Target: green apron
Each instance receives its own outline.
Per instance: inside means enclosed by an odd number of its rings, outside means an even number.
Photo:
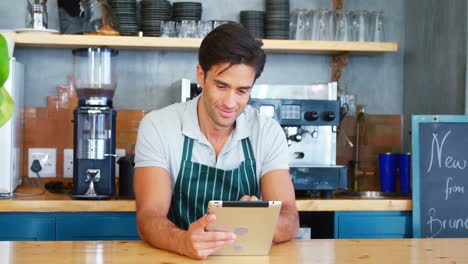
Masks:
[[[239,200],[243,195],[257,196],[259,192],[256,175],[256,162],[253,154],[253,150],[249,139],[247,138],[241,140],[245,160],[240,165],[238,168],[231,170],[223,170],[197,163],[191,161],[194,139],[185,136],[183,150],[183,155],[179,172],[173,191],[171,201],[171,205],[168,214],[168,218],[181,229],[188,229],[190,224],[206,214],[207,210],[207,203],[211,200],[217,200],[230,201]]]

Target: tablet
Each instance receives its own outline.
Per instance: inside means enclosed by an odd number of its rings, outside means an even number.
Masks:
[[[236,241],[232,244],[215,252],[213,255],[268,255],[272,245],[272,241],[281,207],[281,201],[210,201],[208,204],[208,213],[216,215],[216,220],[205,228],[206,231],[223,231],[232,232],[237,235]]]

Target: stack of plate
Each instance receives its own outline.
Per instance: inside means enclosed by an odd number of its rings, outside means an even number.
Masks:
[[[264,20],[265,16],[263,11],[241,11],[240,14],[240,21],[243,26],[256,38],[260,38],[258,39],[264,38]]]
[[[266,7],[265,30],[265,34],[266,38],[271,39],[289,39],[289,19],[290,15],[289,6],[289,0],[266,0]]]
[[[139,25],[137,21],[137,5],[136,0],[108,0],[109,3],[112,9],[117,28],[117,29],[121,35],[137,35],[140,30]]]
[[[202,4],[197,2],[174,2],[172,8],[172,20],[178,22],[184,20],[194,20],[198,21],[201,20],[202,12]]]
[[[170,20],[171,16],[171,5],[169,1],[165,0],[141,0],[141,25],[143,32],[144,36],[160,36],[160,30],[161,22]]]

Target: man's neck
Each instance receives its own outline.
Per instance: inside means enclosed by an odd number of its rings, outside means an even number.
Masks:
[[[200,114],[200,111],[204,111],[200,105],[203,103],[199,101],[197,108],[198,118],[200,129],[214,149],[216,153],[216,158],[223,148],[229,136],[235,127],[235,123],[230,127],[223,127],[216,124],[205,114]]]

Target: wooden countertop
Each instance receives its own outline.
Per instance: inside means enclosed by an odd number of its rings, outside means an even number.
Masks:
[[[210,256],[203,263],[333,263],[361,263],[359,264],[374,263],[384,264],[390,263],[468,263],[468,238],[460,239],[384,239],[376,240],[372,239],[358,240],[321,240],[293,241],[273,246],[269,256]],[[192,259],[165,251],[153,248],[143,242],[109,241],[104,242],[96,241],[85,241],[73,242],[54,241],[50,242],[0,242],[0,263],[20,263],[24,264],[33,263],[202,263]]]
[[[134,212],[136,209],[134,200],[120,200],[116,199],[108,200],[76,200],[72,199],[67,195],[47,192],[43,195],[30,197],[15,197],[11,199],[0,199],[0,212]],[[410,199],[361,199],[357,198],[339,199],[314,199],[298,198],[296,203],[299,211],[305,212],[308,211],[405,211],[412,210],[412,204]],[[31,192],[31,190],[27,190],[24,192]]]

